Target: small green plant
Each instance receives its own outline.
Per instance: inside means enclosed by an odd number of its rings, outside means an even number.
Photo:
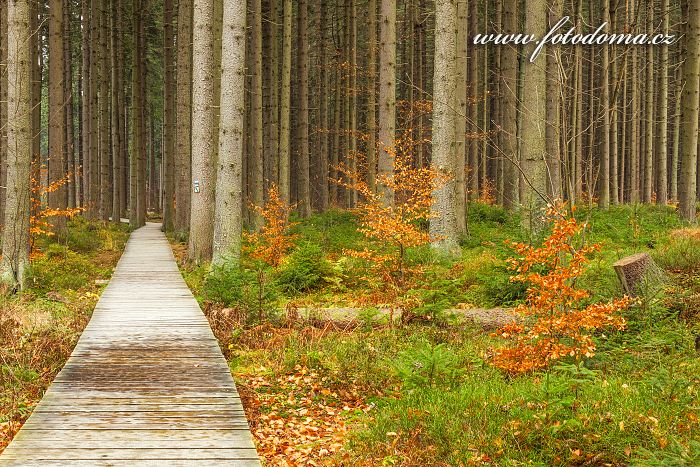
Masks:
[[[461,373],[457,358],[445,342],[437,345],[425,342],[414,349],[401,353],[395,367],[398,377],[402,380],[404,388],[409,390],[419,388],[430,388],[440,385],[453,386]]]
[[[281,263],[277,276],[277,283],[282,291],[290,295],[294,295],[299,293],[313,290],[323,286],[326,282],[325,278],[332,274],[331,266],[326,259],[319,245],[308,242],[303,243],[295,250]]]

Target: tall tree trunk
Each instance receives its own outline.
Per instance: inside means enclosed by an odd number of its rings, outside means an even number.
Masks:
[[[463,235],[467,233],[466,214],[466,204],[467,190],[465,176],[467,165],[466,155],[467,149],[466,137],[468,112],[467,103],[467,45],[468,39],[467,35],[469,22],[467,16],[469,3],[465,0],[456,0],[456,37],[455,76],[455,103],[456,109],[454,134],[455,140],[454,151],[455,175],[455,217],[458,234]],[[470,179],[475,173],[475,168],[469,165],[469,173]]]
[[[92,219],[99,219],[100,197],[100,150],[99,146],[100,124],[99,103],[98,98],[101,81],[100,72],[100,6],[101,0],[91,0],[90,23],[90,41],[89,45],[90,55],[90,92],[89,96],[90,104],[90,135],[89,188],[89,195],[88,216]]]
[[[638,53],[636,47],[632,47],[631,52],[630,75],[629,73],[631,83],[629,99],[631,103],[630,124],[630,135],[629,139],[630,143],[629,157],[630,161],[629,168],[629,176],[630,202],[633,204],[640,202],[639,181],[639,152],[638,148],[639,128],[639,112],[638,71]],[[635,0],[630,0],[630,10],[631,34],[635,34],[636,27],[635,4]]]
[[[517,129],[517,94],[518,72],[518,51],[516,46],[509,45],[501,48],[501,74],[500,89],[502,100],[501,104],[502,130],[503,134],[501,151],[504,158],[503,180],[503,205],[510,210],[516,208],[519,202],[519,173],[518,169],[519,163]],[[508,34],[517,34],[518,0],[503,0],[503,33]]]
[[[64,83],[65,76],[64,69],[63,18],[63,0],[50,0],[49,5],[49,97],[48,124],[49,128],[48,139],[48,154],[49,184],[56,184],[57,189],[48,193],[48,202],[49,208],[59,211],[66,210],[66,187],[63,181],[65,176],[64,143],[65,108],[64,103],[65,96]],[[65,216],[60,215],[52,217],[53,231],[58,238],[64,238],[67,228]]]
[[[609,45],[605,44],[601,46],[601,67],[600,71],[602,75],[600,86],[602,90],[602,100],[601,104],[602,120],[599,167],[598,182],[598,205],[603,209],[609,208],[610,202],[610,192],[611,188],[610,177],[610,134],[611,130],[610,111],[610,89],[609,82],[610,68]],[[601,0],[601,5],[603,21],[609,24],[610,20],[610,0]],[[609,27],[605,27],[605,31],[609,32]]]
[[[191,173],[192,143],[192,13],[193,4],[191,0],[178,0],[177,65],[176,81],[177,90],[175,98],[176,102],[176,141],[175,164],[175,215],[174,230],[181,236],[188,232],[191,206],[191,195],[193,188]]]
[[[121,0],[112,0],[111,21],[111,86],[112,90],[111,97],[111,125],[112,147],[112,222],[120,223],[123,209],[121,192],[123,185],[121,178],[122,152],[121,146],[126,142],[121,140],[121,114],[120,107],[124,105],[121,93],[121,87],[122,71],[119,58],[122,46],[120,32],[122,27]]]
[[[6,103],[7,101],[7,60],[8,48],[7,44],[8,32],[7,25],[8,0],[0,0],[0,102],[4,103],[0,107],[0,235],[4,227],[5,200],[7,192],[7,165],[8,161],[7,154],[7,125],[8,111]]]
[[[299,137],[298,178],[298,207],[301,217],[308,217],[311,213],[309,151],[309,98],[308,91],[309,87],[308,50],[308,31],[307,26],[308,0],[298,0],[298,15],[299,28],[298,47],[299,53],[298,57],[299,67],[299,121],[298,125]]]
[[[564,156],[560,145],[561,137],[560,124],[561,118],[560,113],[562,82],[560,71],[561,65],[561,49],[557,47],[548,47],[546,53],[546,73],[547,77],[545,98],[546,105],[545,149],[547,168],[547,193],[552,200],[561,199],[562,193],[561,162]],[[563,0],[549,0],[548,21],[549,28],[553,27],[563,15]]]
[[[287,202],[291,200],[290,179],[291,174],[290,127],[291,67],[292,35],[292,0],[283,0],[283,39],[282,68],[280,90],[280,126],[279,149],[279,186],[281,198]]]
[[[175,142],[176,120],[176,80],[174,28],[173,22],[175,18],[173,0],[164,0],[164,54],[163,58],[164,76],[163,125],[162,135],[163,143],[162,163],[164,180],[163,207],[163,229],[168,232],[174,230],[175,198],[175,155],[176,149]]]
[[[697,185],[698,145],[698,114],[700,106],[700,3],[690,0],[687,4],[687,14],[688,22],[686,28],[685,44],[686,54],[684,66],[684,75],[685,85],[683,90],[682,103],[681,144],[682,149],[681,170],[679,188],[679,210],[682,217],[694,223],[697,221],[696,208]]]
[[[240,256],[242,223],[242,187],[243,141],[245,106],[244,92],[245,76],[246,0],[237,0],[224,2],[222,45],[221,110],[219,132],[219,158],[217,164],[217,182],[213,246],[213,262],[218,265],[229,259],[237,262]]]
[[[252,37],[252,87],[251,92],[252,104],[251,127],[252,133],[251,156],[252,166],[250,183],[252,204],[256,206],[262,206],[264,199],[263,132],[263,75],[262,56],[263,48],[261,0],[253,0],[251,33]],[[263,224],[263,220],[257,211],[253,211],[253,224],[257,231]]]
[[[547,81],[546,67],[539,62],[530,62],[529,58],[535,48],[535,43],[525,47],[524,56],[524,68],[521,112],[522,116],[522,125],[520,130],[522,141],[522,161],[525,180],[524,191],[524,197],[521,201],[525,212],[522,221],[531,229],[541,216],[539,212],[547,199],[546,129],[547,123],[546,113],[547,101],[546,85]],[[543,37],[547,29],[547,0],[527,0],[526,9],[525,30],[539,37]],[[547,54],[551,52],[551,48],[545,48],[543,53]]]
[[[216,167],[216,149],[214,145],[215,137],[214,132],[216,111],[213,107],[215,87],[214,77],[215,69],[215,35],[214,31],[215,13],[215,0],[194,0],[193,30],[192,123],[192,181],[194,188],[191,204],[189,245],[189,258],[198,263],[210,260],[212,256],[214,207]]]
[[[368,35],[367,44],[368,50],[366,87],[368,95],[367,100],[367,130],[368,134],[367,151],[367,179],[370,189],[376,191],[377,157],[377,137],[376,133],[377,129],[376,113],[377,97],[376,93],[377,41],[377,0],[368,0]]]
[[[658,92],[659,98],[659,104],[658,106],[660,114],[658,118],[659,132],[658,148],[657,153],[658,157],[657,170],[657,202],[661,204],[668,204],[668,134],[669,130],[668,121],[668,108],[669,104],[668,95],[669,50],[667,44],[661,45],[659,88]],[[662,34],[669,34],[669,0],[661,0]]]
[[[71,2],[66,2],[63,6],[63,46],[64,68],[64,100],[65,104],[64,121],[64,169],[67,177],[66,204],[67,208],[73,208],[77,206],[76,201],[76,189],[75,150],[73,84],[72,47],[72,30],[71,25],[72,19],[71,6]]]
[[[645,105],[645,121],[646,119],[644,141],[645,143],[644,162],[643,202],[650,203],[653,201],[653,161],[654,145],[653,143],[655,118],[654,105],[654,46],[646,45],[646,74]],[[653,20],[653,10],[654,2],[650,0],[647,4],[646,21],[646,30],[649,35],[653,34],[654,27]]]
[[[92,111],[90,98],[91,92],[91,73],[90,32],[91,28],[90,21],[90,0],[81,0],[81,25],[82,29],[81,40],[81,50],[82,54],[81,67],[81,90],[80,94],[81,124],[81,129],[80,133],[81,145],[80,158],[82,163],[79,169],[79,175],[82,181],[81,186],[82,204],[89,206],[90,200],[90,183],[89,179],[90,169],[89,165],[91,158],[90,154],[91,146],[90,142],[91,138]]]
[[[100,168],[100,219],[105,221],[109,220],[112,205],[111,198],[112,194],[111,190],[110,173],[111,166],[110,161],[110,140],[109,136],[110,130],[109,83],[110,79],[109,66],[110,51],[108,43],[109,39],[108,8],[110,0],[100,0],[99,4],[100,28],[99,35],[100,39],[99,48],[99,67],[100,85],[98,97],[99,107],[99,146]]]
[[[5,213],[5,226],[2,237],[2,257],[0,261],[0,282],[13,289],[23,289],[29,267],[29,248],[30,172],[32,153],[31,116],[31,87],[27,85],[31,80],[30,49],[25,45],[30,43],[30,9],[28,0],[10,0],[7,4],[7,41],[8,45],[7,68],[7,183]]]
[[[279,56],[280,58],[278,37],[279,25],[278,21],[279,15],[278,0],[269,0],[270,9],[269,10],[269,22],[268,36],[270,55],[270,63],[268,69],[269,75],[268,79],[269,85],[269,101],[268,105],[269,111],[269,146],[271,154],[265,159],[270,161],[270,181],[278,185],[279,169],[279,161],[278,157],[279,145],[279,97],[280,93],[279,78]]]
[[[455,151],[455,111],[453,107],[457,101],[455,93],[456,85],[455,61],[456,55],[456,28],[457,6],[455,0],[436,0],[435,23],[435,62],[434,69],[432,163],[434,169],[446,172],[453,177],[444,186],[434,192],[434,202],[431,208],[432,216],[430,223],[430,235],[439,239],[434,242],[434,247],[450,255],[457,254],[459,250],[456,214],[456,200],[455,171],[463,168],[456,166]]]
[[[327,30],[328,32],[327,0],[320,0],[319,10],[319,38],[320,42],[319,49],[320,76],[319,81],[319,133],[320,142],[319,147],[319,158],[318,177],[319,193],[318,197],[320,202],[318,207],[323,211],[327,210],[329,206],[329,135],[328,131],[329,127],[329,75],[327,43],[328,39]]]
[[[478,125],[478,104],[481,98],[478,94],[478,72],[479,64],[477,47],[472,43],[468,50],[468,75],[467,80],[468,84],[469,104],[467,107],[468,116],[467,123],[467,130],[470,135],[467,146],[468,148],[468,167],[469,171],[467,195],[470,199],[476,199],[479,195],[479,140],[476,136],[480,133],[480,129]],[[469,35],[473,37],[477,34],[478,26],[478,12],[479,10],[477,0],[468,1],[469,19]]]
[[[379,146],[378,159],[378,176],[389,177],[393,175],[393,158],[395,154],[396,101],[396,0],[381,0],[380,46],[379,85],[379,117],[378,142]],[[381,187],[382,198],[385,205],[392,205],[394,194],[386,187]]]
[[[678,177],[680,154],[681,104],[682,98],[681,98],[683,86],[683,73],[682,66],[677,66],[675,80],[676,84],[674,94],[675,100],[674,105],[673,128],[673,136],[670,169],[670,200],[678,201]]]

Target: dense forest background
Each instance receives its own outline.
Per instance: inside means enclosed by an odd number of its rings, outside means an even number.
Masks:
[[[348,172],[359,174],[373,191],[382,175],[392,173],[395,158],[449,173],[452,179],[435,193],[434,230],[448,247],[466,232],[467,201],[478,200],[529,213],[555,198],[606,207],[622,203],[678,203],[681,216],[695,221],[699,173],[697,169],[700,6],[696,0],[478,0],[474,1],[378,0],[249,0],[132,0],[4,0],[0,1],[1,181],[0,212],[4,212],[3,271],[5,281],[22,283],[35,207],[48,203],[49,215],[83,208],[87,218],[118,221],[127,216],[134,228],[144,224],[148,213],[163,216],[164,229],[189,238],[189,257],[201,262],[239,249],[242,224],[259,229],[262,219],[251,206],[262,205],[273,184],[302,217],[334,207],[353,208],[362,200],[343,180]],[[607,20],[607,32],[676,35],[673,45],[649,46],[602,45],[548,47],[534,63],[527,60],[534,45],[471,45],[477,33],[528,33],[540,36],[566,14],[579,32],[589,33]],[[58,214],[50,228],[59,236],[66,223]],[[393,193],[385,189],[384,202],[391,206]]]

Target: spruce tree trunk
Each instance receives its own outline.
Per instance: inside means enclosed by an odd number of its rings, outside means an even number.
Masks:
[[[456,87],[455,61],[457,52],[456,43],[456,32],[457,5],[455,0],[436,0],[435,23],[435,51],[433,107],[432,167],[436,170],[444,171],[453,177],[444,186],[434,192],[434,202],[431,208],[430,235],[435,238],[433,247],[449,255],[456,255],[459,251],[456,212],[456,190],[455,171],[463,168],[456,165],[455,150],[455,113],[454,106],[457,101],[455,93]]]
[[[192,126],[192,174],[193,192],[191,202],[189,248],[189,258],[197,263],[210,260],[212,256],[215,184],[216,180],[216,153],[214,129],[216,128],[214,102],[215,83],[214,79],[216,54],[214,26],[215,18],[215,0],[194,0],[193,27]]]
[[[90,41],[89,45],[90,55],[90,92],[89,96],[90,104],[90,136],[89,187],[89,201],[87,215],[92,219],[99,219],[100,197],[100,157],[99,138],[100,132],[98,95],[101,82],[99,71],[100,58],[99,54],[100,46],[100,0],[91,0],[90,23]]]
[[[481,99],[478,95],[478,51],[475,45],[471,44],[468,50],[468,84],[469,104],[467,108],[468,113],[467,130],[471,136],[467,144],[468,150],[468,180],[467,197],[470,199],[476,199],[479,195],[479,141],[476,135],[480,133],[478,122],[478,103]],[[468,1],[469,13],[469,36],[472,37],[477,34],[478,26],[478,5],[476,0]],[[461,192],[457,194],[461,197]]]
[[[467,164],[466,156],[467,150],[466,136],[467,130],[467,118],[468,114],[467,101],[467,46],[468,38],[467,31],[469,22],[467,17],[468,5],[467,0],[456,0],[456,44],[455,69],[455,104],[456,108],[455,123],[455,144],[454,148],[455,168],[455,211],[456,227],[459,234],[466,234],[467,229],[466,220],[466,201],[467,193],[465,175]],[[475,174],[475,168],[468,166],[470,177]]]
[[[175,141],[176,119],[175,107],[176,95],[176,80],[174,26],[174,9],[173,0],[164,0],[164,54],[163,58],[164,76],[163,123],[162,133],[163,145],[162,161],[164,181],[163,186],[163,229],[167,232],[174,230],[175,198]]]
[[[192,141],[192,30],[192,0],[178,0],[177,43],[176,104],[176,134],[175,171],[175,211],[174,230],[178,235],[183,236],[188,232],[191,206],[191,195],[193,188],[191,173]]]
[[[503,177],[503,205],[508,209],[515,209],[519,202],[519,161],[517,131],[517,106],[518,60],[518,49],[511,44],[501,47],[501,69],[500,86],[502,101],[501,105],[502,127],[502,143],[501,150],[504,158]],[[505,34],[515,34],[518,30],[517,20],[518,14],[518,0],[503,0],[503,30]]]
[[[521,202],[524,209],[523,221],[527,227],[532,229],[541,215],[540,211],[547,199],[546,129],[547,123],[546,113],[547,101],[546,87],[547,83],[546,65],[542,63],[542,59],[546,60],[546,56],[535,62],[530,62],[529,58],[535,48],[535,44],[530,44],[524,48],[524,71],[522,81],[523,85],[521,110],[522,124],[520,131],[522,140],[522,162],[525,181],[524,190],[524,196]],[[526,0],[526,11],[525,30],[539,37],[543,37],[547,28],[547,5],[546,0]],[[551,48],[545,47],[543,54],[550,54]]]
[[[654,46],[646,45],[646,78],[645,82],[646,86],[645,93],[645,133],[644,140],[645,144],[644,157],[643,203],[651,203],[653,200],[653,166],[655,111],[654,106],[654,81],[655,77],[654,68]],[[653,1],[647,2],[646,25],[647,34],[652,35],[654,30],[653,17]]]
[[[90,198],[89,194],[90,186],[89,179],[90,169],[89,165],[91,158],[90,154],[91,128],[92,121],[91,110],[92,112],[90,97],[91,93],[90,40],[90,17],[89,8],[90,0],[81,0],[81,7],[82,30],[81,39],[81,51],[82,55],[81,66],[81,91],[80,95],[81,125],[80,137],[81,143],[80,159],[82,163],[79,167],[79,171],[78,175],[82,181],[81,186],[82,203],[77,203],[88,206]]]
[[[631,59],[629,76],[631,82],[629,99],[631,103],[630,121],[629,154],[629,188],[630,194],[629,198],[631,203],[635,204],[640,201],[639,182],[639,152],[638,148],[639,128],[639,103],[638,80],[638,54],[636,46],[631,48]],[[636,21],[635,10],[635,0],[630,0],[630,22],[634,25]],[[630,34],[635,34],[636,27],[632,26]]]
[[[393,176],[393,158],[395,154],[396,101],[396,0],[381,0],[379,89],[378,168],[378,176]],[[381,193],[384,204],[389,205],[393,204],[394,194],[387,187],[380,187]]]
[[[657,154],[658,159],[657,168],[657,202],[660,204],[668,204],[668,134],[669,130],[668,121],[668,108],[669,104],[668,95],[668,86],[669,50],[668,45],[661,45],[659,88],[658,92],[659,98],[659,103],[658,107],[660,113],[658,118],[659,132],[659,136]],[[662,34],[669,34],[669,0],[661,0]]]
[[[601,53],[601,78],[600,83],[602,98],[601,104],[602,122],[600,148],[600,154],[598,178],[598,206],[604,209],[608,209],[610,204],[610,192],[611,188],[610,177],[610,133],[611,129],[610,112],[610,91],[609,80],[610,68],[609,45],[605,44],[600,47]],[[609,24],[610,20],[609,0],[601,0],[601,5],[603,21]],[[610,28],[606,26],[605,31],[609,32]]]
[[[221,97],[221,109],[219,129],[219,156],[217,164],[217,182],[213,245],[213,264],[221,264],[229,260],[236,262],[240,256],[242,223],[242,184],[244,121],[245,111],[244,86],[245,82],[246,0],[225,1],[223,15]]]
[[[368,138],[367,147],[367,179],[370,189],[376,191],[377,157],[377,137],[376,133],[377,129],[376,112],[377,98],[376,94],[377,40],[377,0],[368,0],[368,41],[367,45],[368,49],[367,69],[366,86],[368,95],[367,100],[367,115],[366,113]]]
[[[308,31],[307,27],[308,7],[308,0],[298,0],[298,12],[299,34],[298,38],[299,86],[299,119],[298,123],[299,139],[298,174],[298,209],[301,217],[308,217],[311,213],[309,158],[309,97],[308,93],[309,85],[308,46]]]
[[[72,208],[76,207],[76,183],[74,129],[73,78],[72,55],[72,30],[71,23],[72,19],[71,8],[71,2],[66,2],[63,6],[63,46],[64,68],[64,96],[65,108],[64,117],[64,169],[66,173],[67,181],[65,194],[67,207]]]
[[[329,206],[329,117],[329,105],[328,101],[329,91],[329,77],[327,48],[326,44],[328,39],[327,30],[328,32],[327,0],[321,0],[319,8],[319,40],[320,38],[319,51],[320,74],[319,85],[319,97],[320,101],[319,106],[319,153],[318,157],[319,163],[318,171],[320,172],[318,176],[319,193],[318,197],[320,202],[318,206],[321,211],[326,211]]]
[[[678,201],[678,181],[680,154],[680,149],[681,107],[683,83],[683,73],[682,66],[677,66],[676,69],[674,99],[673,136],[671,156],[670,171],[669,177],[670,179],[670,191],[669,195],[671,200]]]
[[[263,136],[264,132],[263,123],[263,76],[262,55],[263,49],[261,0],[253,0],[251,33],[252,37],[251,51],[253,60],[252,67],[252,87],[251,91],[252,109],[250,125],[252,130],[251,139],[251,160],[252,164],[250,176],[251,203],[256,206],[262,206],[264,202],[264,195]],[[257,211],[252,212],[254,228],[258,230],[263,226],[263,220]]]
[[[560,114],[562,83],[560,72],[561,62],[561,48],[549,46],[546,51],[546,91],[545,95],[546,105],[545,149],[547,168],[547,194],[553,200],[562,199],[562,188],[561,165],[564,155],[560,145],[561,130],[560,125],[561,118]],[[548,24],[549,28],[553,27],[563,15],[563,0],[550,0],[548,11]]]
[[[63,0],[51,0],[49,4],[49,76],[48,143],[48,158],[49,184],[57,184],[58,188],[48,194],[48,208],[60,211],[66,209],[66,185],[62,181],[65,175],[64,164],[64,139],[65,111],[64,100],[65,96],[64,83],[65,76],[64,69],[63,16]],[[62,216],[54,216],[51,220],[53,232],[59,238],[63,238],[66,233],[66,218]]]
[[[281,198],[287,202],[291,200],[290,181],[291,172],[290,127],[291,69],[292,31],[292,0],[284,0],[283,9],[283,41],[282,64],[280,91],[280,117],[279,158],[279,186]]]
[[[7,4],[7,41],[8,45],[7,66],[7,181],[5,212],[5,226],[2,237],[2,257],[0,261],[0,282],[12,289],[20,289],[24,287],[29,267],[29,251],[30,171],[32,155],[31,115],[31,87],[26,84],[31,82],[30,48],[25,45],[30,43],[30,8],[28,0],[10,0]]]
[[[122,47],[120,33],[122,27],[121,14],[121,0],[112,0],[111,21],[111,52],[110,56],[111,76],[111,127],[112,149],[112,205],[111,209],[112,221],[118,224],[121,220],[121,214],[123,210],[121,193],[123,182],[121,178],[122,152],[121,145],[126,143],[121,140],[121,115],[120,108],[124,105],[121,93],[122,70],[120,66],[119,59]]]
[[[279,32],[279,15],[278,0],[269,0],[269,14],[270,18],[268,32],[268,37],[270,56],[270,63],[268,67],[269,99],[268,106],[269,120],[269,146],[270,154],[265,160],[269,160],[270,164],[269,173],[269,181],[279,185],[279,160],[278,156],[279,146],[279,101],[280,89],[279,82],[280,56],[278,36]]]
[[[7,42],[8,35],[7,22],[8,0],[0,0],[0,100],[3,104],[0,107],[0,188],[0,219],[0,235],[4,227],[5,200],[7,192],[7,124],[8,111],[7,106],[3,103],[7,102],[7,55],[8,51]]]
[[[109,220],[112,207],[112,196],[110,176],[111,165],[110,160],[110,108],[109,99],[110,91],[109,86],[110,78],[109,65],[110,51],[108,43],[109,39],[108,7],[110,0],[100,0],[99,7],[100,24],[99,65],[100,87],[98,96],[99,108],[99,140],[100,172],[100,205],[99,212],[101,220],[105,221]]]
[[[700,104],[700,3],[690,0],[687,5],[687,11],[688,23],[686,28],[685,47],[686,53],[685,62],[683,67],[685,83],[682,98],[681,147],[682,147],[681,166],[679,189],[679,212],[683,218],[692,222],[697,222],[696,208],[697,186],[698,140],[698,115]]]

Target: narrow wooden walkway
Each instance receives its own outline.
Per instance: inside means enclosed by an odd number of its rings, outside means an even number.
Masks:
[[[19,433],[0,457],[0,466],[108,466],[133,465],[182,466],[204,465],[260,466],[238,394],[228,368],[206,319],[180,274],[168,243],[157,224],[150,224],[133,233],[113,276],[97,305],[92,318],[68,361]]]

